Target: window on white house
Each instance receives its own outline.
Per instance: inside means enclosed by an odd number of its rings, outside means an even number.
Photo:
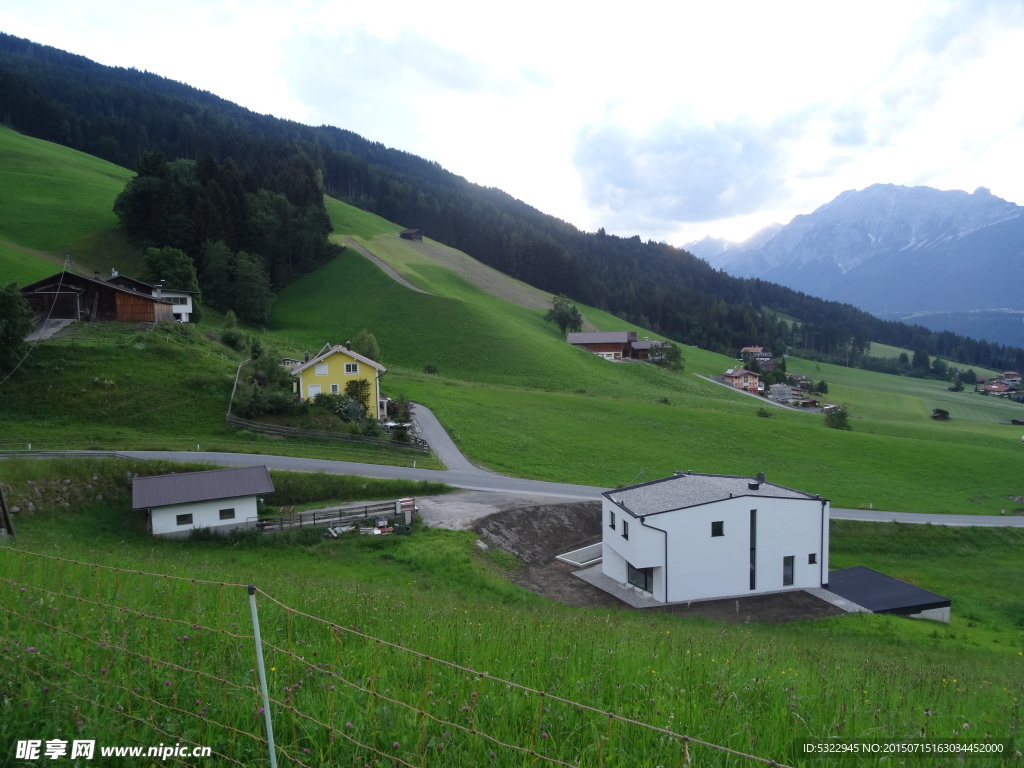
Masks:
[[[794,583],[794,556],[784,556],[783,561],[783,586],[792,586]]]
[[[233,508],[219,510],[219,519],[224,520],[235,519],[235,509]]]
[[[817,553],[810,553],[808,556],[808,563],[811,564],[816,564],[817,562]]]
[[[653,592],[653,568],[635,568],[632,564],[628,564],[628,582],[633,585],[647,592]]]
[[[713,521],[711,524],[711,537],[717,537],[724,536],[724,521]]]
[[[358,374],[359,370],[359,366],[358,363],[345,363],[345,374],[349,375],[354,374]]]
[[[609,510],[609,520],[608,527],[615,531],[616,525],[616,518],[614,510]]]
[[[340,385],[335,383],[330,385],[331,389],[331,394],[336,394],[334,395],[340,394]]]
[[[176,525],[180,526],[187,525],[191,525],[193,521],[193,517],[191,513],[186,513],[182,514],[176,514]]]
[[[328,364],[324,363],[319,363],[315,365],[315,374],[318,376],[324,376],[328,375]]]
[[[624,520],[622,530],[622,537],[628,540],[629,537],[628,532],[628,522]]]

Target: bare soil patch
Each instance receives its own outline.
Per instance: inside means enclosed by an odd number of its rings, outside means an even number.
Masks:
[[[523,507],[500,511],[475,521],[469,528],[489,545],[514,554],[524,563],[519,571],[509,576],[512,581],[537,593],[570,606],[612,608],[636,610],[612,595],[572,575],[577,568],[557,560],[555,556],[601,541],[601,505],[598,501]],[[731,623],[753,622],[782,623],[844,614],[842,610],[803,591],[778,593],[733,599],[676,604],[642,610],[677,615],[696,616]]]

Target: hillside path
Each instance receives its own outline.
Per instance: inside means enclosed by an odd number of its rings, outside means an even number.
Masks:
[[[376,265],[390,277],[397,282],[405,287],[417,292],[429,295],[433,295],[428,291],[416,286],[403,277],[392,267],[374,254],[362,245],[356,242],[353,237],[347,237],[347,244],[353,248],[359,254]]]

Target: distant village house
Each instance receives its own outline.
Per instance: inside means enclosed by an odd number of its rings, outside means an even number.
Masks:
[[[607,360],[618,361],[626,359],[639,360],[649,360],[661,357],[665,343],[659,340],[639,339],[635,331],[616,331],[612,332],[570,332],[566,340],[568,344],[587,350]]]

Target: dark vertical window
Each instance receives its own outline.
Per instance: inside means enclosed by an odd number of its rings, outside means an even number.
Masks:
[[[713,521],[711,524],[711,537],[717,537],[724,536],[724,521]]]
[[[757,534],[756,525],[757,509],[750,510],[749,527],[750,531],[749,558],[749,581],[751,590],[756,589],[756,540]]]
[[[609,510],[609,520],[608,527],[615,531],[616,525],[616,518],[614,510]]]
[[[628,531],[628,522],[624,520],[622,528],[622,537],[628,540],[629,536]]]
[[[645,591],[653,592],[653,568],[647,568],[637,569],[632,564],[628,564],[628,579],[629,583]]]
[[[783,586],[792,586],[794,582],[794,556],[784,556],[783,561]]]

